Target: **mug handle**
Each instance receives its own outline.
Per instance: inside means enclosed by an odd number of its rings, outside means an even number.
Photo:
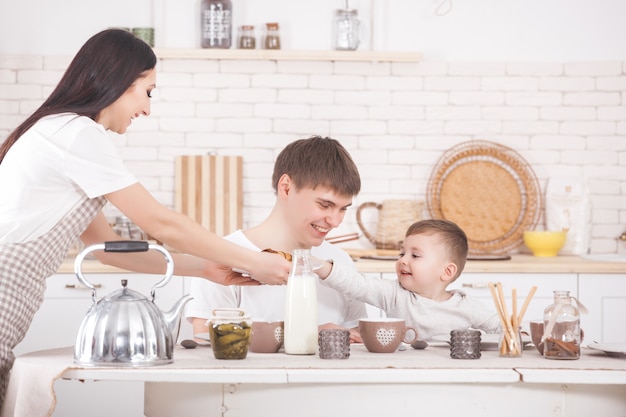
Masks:
[[[356,217],[357,223],[359,227],[363,232],[366,237],[372,244],[376,245],[376,240],[375,236],[370,233],[363,224],[361,218],[361,214],[362,210],[369,208],[376,208],[380,212],[382,205],[374,202],[367,202],[362,204],[357,208]]]
[[[404,333],[403,340],[402,340],[404,343],[411,344],[418,340],[418,334],[417,330],[413,327],[409,326],[406,326],[403,331]],[[407,334],[411,333],[412,331],[413,335],[412,339],[407,339]]]

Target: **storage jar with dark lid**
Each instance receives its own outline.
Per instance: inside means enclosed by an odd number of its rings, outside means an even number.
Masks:
[[[201,46],[204,48],[221,48],[226,49],[231,47],[232,31],[232,5],[230,0],[201,0]]]

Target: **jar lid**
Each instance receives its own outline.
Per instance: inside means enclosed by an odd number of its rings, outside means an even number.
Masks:
[[[240,28],[243,30],[253,30],[254,28],[254,26],[252,25],[242,25]]]
[[[335,13],[338,15],[349,14],[358,15],[358,10],[356,9],[336,9]]]
[[[236,318],[240,317],[247,318],[249,317],[244,310],[237,308],[219,308],[213,310],[213,318]]]
[[[269,29],[278,29],[279,26],[278,23],[273,22],[271,23],[266,23],[266,27]]]

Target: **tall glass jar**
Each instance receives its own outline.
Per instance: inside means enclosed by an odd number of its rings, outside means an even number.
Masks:
[[[542,339],[544,342],[544,357],[550,359],[578,359],[580,356],[581,333],[580,328],[580,314],[578,308],[572,304],[572,298],[569,291],[554,291],[554,302],[544,310],[544,334]]]
[[[358,48],[360,40],[360,23],[357,10],[353,9],[340,9],[336,10],[333,22],[333,47],[337,50],[355,50]]]
[[[204,48],[221,48],[226,49],[231,47],[232,33],[232,5],[230,0],[201,0],[201,46]]]
[[[288,280],[285,298],[284,337],[284,345],[285,353],[307,355],[317,353],[318,337],[317,296],[317,276],[313,273],[310,261],[310,250],[304,249],[298,249],[293,251],[292,262],[292,269]]]

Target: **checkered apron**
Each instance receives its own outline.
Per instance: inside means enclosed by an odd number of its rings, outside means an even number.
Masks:
[[[57,223],[53,229],[36,239],[25,243],[0,244],[0,409],[3,403],[10,372],[14,359],[12,350],[24,337],[36,312],[42,304],[46,285],[46,278],[55,273],[64,259],[70,246],[73,245],[107,201],[103,196],[93,199],[87,199]]]

